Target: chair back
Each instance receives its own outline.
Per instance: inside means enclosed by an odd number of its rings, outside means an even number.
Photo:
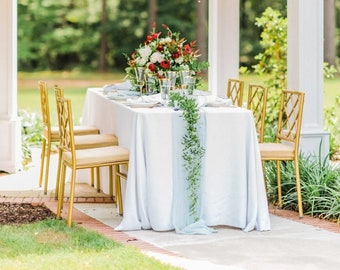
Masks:
[[[278,125],[277,136],[277,142],[285,141],[290,142],[295,144],[295,152],[297,152],[299,145],[300,136],[302,120],[304,101],[304,93],[297,91],[283,90],[281,94],[280,108],[279,113]]]
[[[71,103],[70,99],[59,97],[58,97],[56,101],[57,103],[58,119],[59,123],[60,143],[60,147],[64,153],[65,152],[71,152],[74,159],[75,159],[75,146],[73,132],[73,125],[72,112]]]
[[[51,127],[50,112],[49,105],[48,92],[47,85],[46,81],[39,81],[38,84],[40,92],[40,97],[42,116],[43,127],[50,135],[51,131]]]
[[[56,104],[58,104],[58,98],[64,98],[64,93],[62,88],[56,85],[54,86],[55,96]],[[61,114],[60,113],[59,108],[60,110],[59,106],[56,107],[57,113],[57,115]],[[60,127],[60,117],[58,116],[58,123]]]
[[[229,79],[228,81],[227,94],[227,98],[229,98],[231,99],[233,104],[238,106],[240,107],[242,106],[243,94],[244,86],[244,82],[240,80],[234,79]]]
[[[248,93],[247,109],[251,110],[253,112],[256,130],[258,135],[258,140],[261,144],[264,140],[264,131],[266,114],[267,96],[267,88],[261,85],[255,84],[249,84]]]

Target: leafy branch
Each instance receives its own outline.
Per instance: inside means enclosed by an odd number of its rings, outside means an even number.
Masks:
[[[200,116],[198,107],[196,101],[188,96],[177,93],[171,93],[170,100],[170,106],[178,106],[183,112],[183,117],[186,122],[186,132],[182,138],[182,142],[183,148],[182,157],[184,161],[184,167],[187,174],[186,179],[188,184],[189,198],[190,203],[189,207],[190,215],[194,218],[194,222],[198,220],[198,212],[197,208],[198,200],[198,195],[200,184],[201,173],[200,169],[205,151],[201,144],[198,132],[198,124]]]

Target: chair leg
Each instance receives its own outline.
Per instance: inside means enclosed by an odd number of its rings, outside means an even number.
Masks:
[[[42,145],[41,156],[40,172],[39,183],[39,187],[43,187],[42,186],[44,175],[45,158],[46,154],[45,152],[46,150],[46,139],[43,139]]]
[[[113,169],[115,169],[116,171],[115,167],[113,168],[113,166],[109,166],[109,193],[111,198],[113,198]]]
[[[294,164],[295,162],[295,166],[296,182],[296,186],[297,196],[298,206],[299,218],[302,218],[303,216],[302,196],[301,193],[300,175],[299,170],[299,164],[298,159],[295,159]]]
[[[61,164],[61,175],[58,190],[59,190],[58,197],[57,217],[58,218],[62,217],[61,216],[61,211],[63,207],[64,193],[65,182],[66,172],[66,166],[63,164]]]
[[[76,172],[75,168],[72,168],[70,188],[69,206],[68,213],[68,226],[70,227],[72,226],[72,222],[73,206],[74,199],[75,185],[75,178]]]
[[[261,162],[262,164],[263,176],[265,188],[266,193],[267,191],[267,182],[265,174],[266,170],[265,169],[265,161],[262,160]]]
[[[278,203],[279,207],[282,207],[282,195],[281,180],[280,165],[280,161],[276,161],[277,178],[277,182],[278,194]]]
[[[51,146],[51,141],[48,141],[47,145],[46,162],[45,176],[44,187],[44,192],[45,196],[47,194],[48,182],[49,173],[50,161],[51,150],[52,144]]]
[[[91,168],[90,171],[91,176],[90,174],[91,177],[91,182],[90,183],[93,188],[94,186],[94,168]]]
[[[97,192],[99,193],[101,188],[100,185],[100,168],[98,167],[96,167],[96,176],[97,184],[96,182],[97,188]]]
[[[62,154],[62,150],[63,149],[59,148],[58,156],[58,160],[57,175],[56,180],[55,195],[55,199],[59,198],[58,197],[59,191],[59,186],[61,174],[60,172],[61,170],[61,164]]]
[[[121,179],[120,174],[119,176],[120,170],[119,165],[116,165],[116,170],[115,185],[116,191],[115,195],[116,199],[116,204],[118,208],[118,213],[119,215],[123,215],[123,209],[122,196],[121,183]]]

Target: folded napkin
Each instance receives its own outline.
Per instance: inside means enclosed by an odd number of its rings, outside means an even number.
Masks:
[[[146,96],[141,96],[137,98],[129,98],[128,97],[127,102],[132,104],[135,103],[162,103],[163,101],[159,93],[154,95]]]
[[[205,106],[212,107],[227,106],[231,106],[232,104],[232,100],[228,98],[223,98],[215,96],[214,96],[210,98],[206,101]]]
[[[121,83],[119,83],[108,85],[104,85],[103,88],[104,91],[108,91],[121,90],[130,90],[132,87],[131,82],[128,80],[125,81]]]

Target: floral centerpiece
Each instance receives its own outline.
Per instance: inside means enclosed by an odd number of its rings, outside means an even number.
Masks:
[[[162,78],[166,77],[167,71],[178,71],[185,70],[190,71],[192,76],[196,77],[196,86],[200,84],[200,75],[202,71],[208,67],[208,63],[204,61],[199,61],[199,51],[196,47],[196,41],[187,42],[185,38],[181,38],[179,32],[172,32],[168,26],[164,24],[161,26],[167,31],[165,37],[162,37],[162,32],[156,32],[156,24],[153,23],[151,32],[147,35],[145,40],[130,56],[126,55],[128,67],[126,68],[127,76],[133,85],[136,85],[135,67],[141,67],[145,68],[144,73],[154,75],[158,78]],[[180,83],[178,78],[176,82],[177,87]]]

